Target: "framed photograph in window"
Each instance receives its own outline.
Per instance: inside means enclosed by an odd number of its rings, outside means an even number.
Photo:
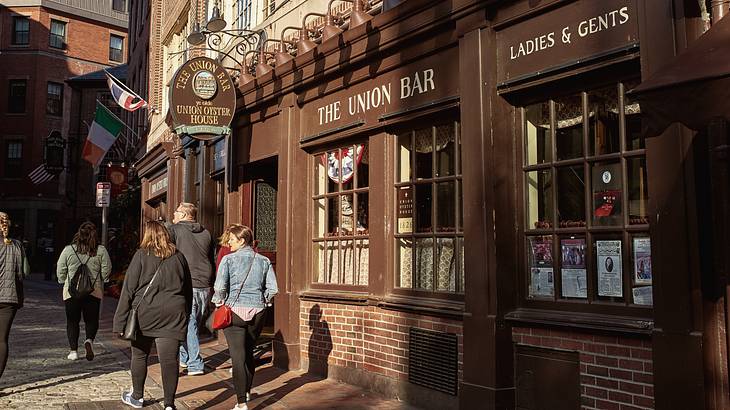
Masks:
[[[552,237],[548,236],[533,236],[528,238],[529,250],[530,288],[530,296],[537,297],[552,297],[554,294],[554,275],[552,249]]]
[[[634,284],[652,284],[651,246],[650,243],[650,238],[646,237],[635,237],[633,238],[634,280]]]
[[[567,238],[561,240],[561,274],[562,296],[574,298],[587,298],[587,285],[586,254],[586,242],[585,238]]]
[[[621,240],[597,240],[596,246],[598,281],[598,296],[623,297],[622,286],[622,269]]]

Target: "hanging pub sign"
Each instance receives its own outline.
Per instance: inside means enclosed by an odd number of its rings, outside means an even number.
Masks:
[[[236,106],[236,97],[234,84],[228,72],[215,60],[205,57],[198,57],[188,61],[179,68],[175,74],[172,81],[169,96],[170,113],[175,131],[178,135],[188,135],[199,140],[208,140],[231,133],[230,125],[234,115]]]

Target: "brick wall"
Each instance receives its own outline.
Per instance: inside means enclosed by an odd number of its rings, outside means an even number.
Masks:
[[[652,363],[652,351],[650,339],[641,339],[613,336],[609,336],[549,329],[516,327],[513,331],[513,342],[522,344],[546,348],[555,348],[579,352],[582,409],[636,410],[654,408],[653,374]]]
[[[463,346],[463,334],[461,322],[451,320],[381,309],[373,306],[360,306],[302,301],[300,309],[300,332],[301,354],[305,361],[321,363],[347,368],[355,368],[404,381],[408,381],[408,334],[410,326],[457,334],[459,350],[459,380],[462,380]],[[321,313],[319,318],[318,308]]]

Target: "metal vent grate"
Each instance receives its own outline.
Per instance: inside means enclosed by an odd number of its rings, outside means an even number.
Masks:
[[[411,327],[409,331],[409,382],[456,396],[458,391],[458,349],[457,334],[440,332]]]

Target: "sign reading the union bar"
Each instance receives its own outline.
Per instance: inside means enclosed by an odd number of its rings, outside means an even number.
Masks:
[[[504,84],[537,75],[570,65],[580,63],[598,56],[604,56],[638,44],[637,8],[634,0],[589,0],[574,2],[519,23],[507,27],[497,32],[498,82]]]
[[[215,61],[206,57],[197,57],[187,62],[180,67],[173,78],[170,90],[170,110],[175,131],[179,135],[189,135],[194,138],[206,140],[220,136],[230,134],[230,125],[235,112],[236,102],[235,88],[232,80],[225,68]]]

